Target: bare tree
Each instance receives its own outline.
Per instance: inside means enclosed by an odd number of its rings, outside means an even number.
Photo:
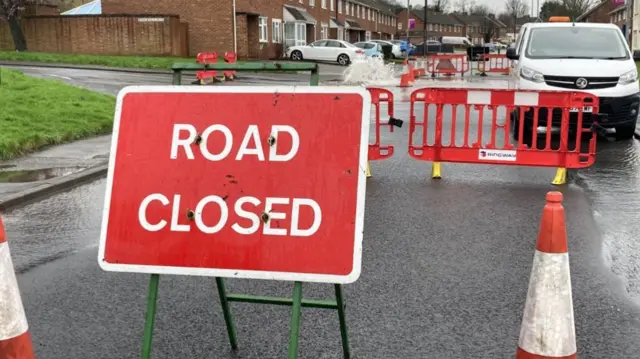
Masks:
[[[26,51],[27,47],[26,40],[19,21],[19,12],[25,5],[25,0],[0,0],[0,19],[8,22],[14,43],[14,46],[17,51]]]
[[[432,0],[432,5],[428,8],[436,12],[443,13],[447,11],[449,7],[449,0]]]
[[[72,0],[0,0],[0,22],[5,21],[8,23],[16,51],[27,51],[27,42],[19,21],[22,11],[28,6],[36,6],[40,5],[55,6],[59,8],[62,6],[67,7],[73,5],[74,1]]]
[[[488,16],[491,12],[488,6],[486,5],[475,5],[470,8],[469,13],[471,15],[475,15]]]
[[[524,0],[506,0],[505,3],[506,12],[511,20],[513,21],[513,25],[514,37],[516,32],[517,26],[517,20],[529,14],[529,9],[527,5]]]
[[[561,2],[563,6],[567,9],[571,16],[575,18],[575,17],[579,16],[587,11],[591,6],[595,4],[596,0],[562,0]]]
[[[464,14],[468,14],[471,9],[475,6],[475,1],[473,0],[458,0],[455,5],[457,11],[458,11]]]

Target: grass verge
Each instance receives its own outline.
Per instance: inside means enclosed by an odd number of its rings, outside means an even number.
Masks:
[[[65,54],[59,54],[32,52],[22,52],[0,51],[0,61],[17,61],[30,62],[51,63],[81,65],[92,65],[124,68],[147,69],[170,69],[173,64],[177,62],[195,62],[194,58],[161,57],[129,56],[109,56],[87,55]]]
[[[7,160],[42,148],[46,146],[64,143],[95,135],[104,134],[111,132],[115,107],[115,97],[68,85],[56,80],[47,80],[27,76],[17,71],[0,68],[0,128],[0,160]]]

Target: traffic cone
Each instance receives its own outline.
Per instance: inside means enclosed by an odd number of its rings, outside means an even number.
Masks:
[[[562,205],[563,195],[559,192],[549,192],[546,196],[546,202],[543,211],[524,312],[516,355],[516,359],[545,359],[549,358],[576,359],[577,355],[569,261],[564,209]]]
[[[33,359],[35,358],[26,318],[17,282],[3,225],[0,218],[0,359]]]

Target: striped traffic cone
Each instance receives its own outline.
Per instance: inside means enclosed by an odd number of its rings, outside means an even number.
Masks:
[[[576,359],[577,355],[574,319],[566,227],[565,222],[565,213],[562,205],[563,195],[559,192],[549,192],[546,196],[546,202],[543,211],[526,301],[516,356],[516,359],[545,359],[549,358]]]
[[[0,218],[0,359],[33,359],[35,358],[26,318],[12,262],[4,228]]]

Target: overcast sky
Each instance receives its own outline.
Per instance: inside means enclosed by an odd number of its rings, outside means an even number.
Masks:
[[[488,6],[492,10],[496,12],[504,11],[505,7],[505,0],[465,0],[468,2],[475,1],[476,4],[480,4]],[[525,1],[530,9],[535,8],[536,4],[535,1],[539,3],[540,7],[545,0],[535,0],[534,1],[533,8],[531,0],[525,0]],[[425,5],[425,0],[411,0],[411,5]],[[455,6],[458,2],[458,0],[449,0],[449,5],[450,9]],[[395,0],[404,5],[406,5],[406,0]],[[434,0],[426,0],[430,5],[434,3]]]

